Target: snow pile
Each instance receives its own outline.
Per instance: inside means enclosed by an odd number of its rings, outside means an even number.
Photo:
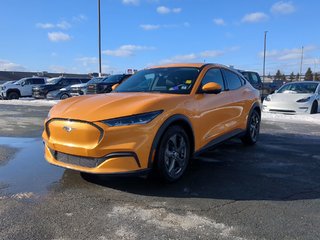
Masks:
[[[61,100],[49,100],[41,99],[25,98],[21,98],[23,99],[13,100],[0,100],[0,105],[20,105],[37,106],[52,106],[58,103]]]
[[[290,115],[278,113],[269,113],[263,112],[262,115],[262,121],[266,120],[269,121],[274,121],[289,122],[304,123],[315,124],[319,124],[320,126],[320,113],[316,114],[308,114],[294,115]]]

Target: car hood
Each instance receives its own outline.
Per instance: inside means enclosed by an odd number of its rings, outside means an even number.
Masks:
[[[76,84],[71,86],[71,88],[81,88],[87,86],[87,83],[82,83],[80,84]]]
[[[179,108],[180,105],[191,96],[185,95],[149,93],[107,93],[109,94],[89,95],[71,98],[63,101],[54,106],[50,112],[50,118],[61,118],[74,119],[88,121],[98,121],[132,115],[159,110],[166,110],[172,108]]]
[[[270,94],[271,101],[282,102],[290,102],[297,101],[297,100],[313,96],[313,94],[308,94],[290,93],[275,93],[271,95]]]

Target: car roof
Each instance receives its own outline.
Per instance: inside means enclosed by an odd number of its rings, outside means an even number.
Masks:
[[[174,63],[172,64],[168,64],[153,66],[146,69],[157,68],[162,68],[179,67],[188,67],[201,68],[207,65],[222,67],[230,69],[230,68],[224,65],[213,63]]]
[[[292,82],[285,83],[287,84],[292,84],[307,83],[315,83],[320,84],[320,82],[318,81],[296,81]]]

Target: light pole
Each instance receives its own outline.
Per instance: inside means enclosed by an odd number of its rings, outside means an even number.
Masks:
[[[301,81],[302,70],[303,62],[304,47],[302,45],[301,52],[301,57],[300,68],[300,72],[299,81]]]
[[[101,21],[100,6],[100,0],[98,0],[98,37],[99,53],[99,77],[101,77],[102,73],[101,57]]]
[[[264,34],[264,50],[263,65],[263,79],[262,81],[264,85],[265,82],[265,70],[266,54],[266,49],[267,33],[269,31],[265,31]]]

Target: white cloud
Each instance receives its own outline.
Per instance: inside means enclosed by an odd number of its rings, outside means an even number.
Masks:
[[[36,26],[38,28],[46,29],[55,28],[55,25],[51,23],[37,23]]]
[[[289,14],[295,12],[295,7],[291,1],[285,2],[287,1],[280,1],[272,5],[271,10],[272,13],[279,14]]]
[[[176,63],[183,62],[189,62],[200,61],[202,62],[203,60],[214,58],[225,55],[226,54],[233,51],[236,51],[240,48],[238,47],[232,47],[222,50],[207,50],[197,53],[193,53],[182,55],[177,55],[167,59],[160,61],[160,64]]]
[[[26,68],[19,64],[11,62],[12,61],[4,60],[0,59],[0,70],[3,71],[26,71]]]
[[[71,28],[71,24],[69,22],[65,21],[61,21],[60,23],[56,24],[56,27],[61,29],[65,29],[63,30]]]
[[[190,27],[190,23],[189,22],[185,22],[181,24],[162,24],[164,25],[156,24],[141,24],[139,27],[146,31],[157,30],[161,28],[167,28],[165,29],[171,28],[188,27]]]
[[[200,53],[200,56],[204,58],[211,58],[221,56],[225,54],[225,51],[217,50],[206,50],[208,51],[204,51]]]
[[[146,24],[141,24],[140,26],[142,29],[147,31],[159,29],[161,26],[160,25]]]
[[[56,73],[64,73],[68,72],[68,69],[65,67],[63,66],[53,65],[49,67],[49,70]]]
[[[86,16],[82,14],[81,14],[77,16],[74,16],[72,19],[73,22],[79,22],[79,23],[87,20],[88,19],[87,16]]]
[[[176,13],[176,14],[181,12],[183,10],[180,8],[172,8],[172,9],[165,6],[159,6],[159,8],[158,6],[156,10],[159,14],[163,14]]]
[[[70,35],[62,32],[49,32],[48,35],[49,40],[53,42],[67,41],[71,39]]]
[[[122,0],[122,3],[126,5],[139,5],[140,1],[141,0]]]
[[[247,23],[254,23],[264,21],[268,19],[268,15],[262,12],[254,12],[256,13],[251,13],[246,15],[242,18],[242,22]]]
[[[69,22],[65,21],[62,21],[56,24],[50,23],[37,23],[36,26],[37,28],[46,29],[51,29],[56,28],[65,29],[63,30],[71,28],[71,24]]]
[[[180,8],[173,8],[172,11],[174,13],[179,13],[183,10]]]
[[[274,59],[279,61],[283,61],[296,60],[301,58],[302,49],[300,48],[294,48],[290,49],[274,50],[272,50],[266,52],[266,57]],[[304,47],[304,54],[307,54],[317,49],[317,47],[312,45],[310,45]],[[263,57],[263,52],[261,52],[259,53],[260,57]]]
[[[218,25],[219,26],[223,26],[227,24],[225,22],[224,19],[220,18],[215,18],[217,19],[213,19],[214,24]]]
[[[183,62],[188,62],[193,61],[199,57],[196,54],[192,53],[191,54],[181,55],[177,55],[167,59],[165,59],[161,61],[160,60],[160,64],[176,63]]]
[[[118,49],[112,50],[106,50],[102,52],[106,55],[117,57],[127,57],[135,55],[136,52],[139,51],[148,50],[152,50],[155,48],[151,47],[135,45],[122,45],[124,46],[120,46]]]
[[[87,67],[85,66],[96,64],[98,63],[98,59],[95,57],[80,57],[82,58],[77,58],[75,59],[76,61],[81,63],[81,65]]]

